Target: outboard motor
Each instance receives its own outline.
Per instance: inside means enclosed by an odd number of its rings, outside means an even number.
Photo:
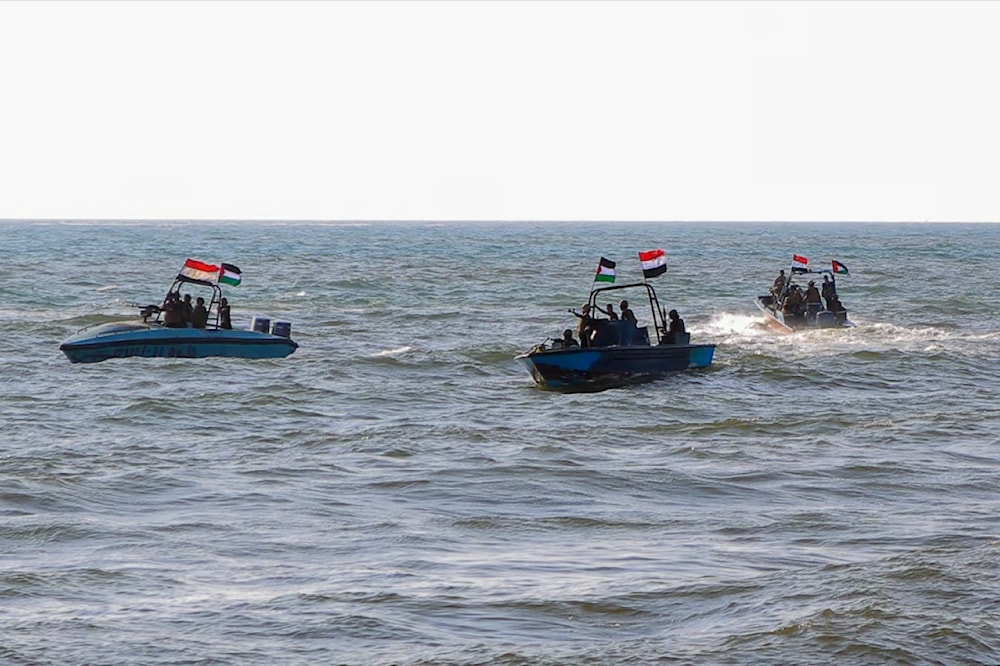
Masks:
[[[290,338],[291,332],[291,323],[286,321],[275,321],[272,328],[271,333],[276,336]]]
[[[829,328],[838,326],[836,315],[832,312],[828,310],[823,310],[816,314],[816,323],[819,328]]]

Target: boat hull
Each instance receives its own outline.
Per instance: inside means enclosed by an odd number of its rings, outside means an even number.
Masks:
[[[790,333],[801,330],[826,329],[837,329],[850,328],[856,325],[846,317],[846,312],[835,314],[827,310],[822,310],[809,317],[803,315],[795,316],[787,316],[779,310],[773,310],[768,306],[772,299],[770,295],[756,297],[755,304],[764,315],[766,325],[771,329],[780,333]]]
[[[299,345],[289,338],[256,331],[224,329],[169,328],[150,324],[112,323],[85,329],[60,344],[60,349],[72,363],[94,363],[114,358],[139,357],[187,358],[230,357],[261,359],[286,357],[295,351]]]
[[[715,345],[669,345],[595,348],[578,348],[529,352],[518,357],[529,371],[536,384],[543,388],[559,390],[598,390],[658,377],[669,373],[707,366],[711,364],[714,354]]]

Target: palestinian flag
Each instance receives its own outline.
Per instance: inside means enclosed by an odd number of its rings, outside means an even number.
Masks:
[[[178,275],[178,279],[183,279],[206,282],[214,282],[219,272],[219,266],[208,264],[188,258]]]
[[[795,254],[793,256],[791,269],[792,273],[808,273],[808,258]]]
[[[613,283],[616,277],[616,263],[601,256],[594,280],[596,283],[597,281]]]
[[[662,248],[645,252],[639,252],[639,257],[642,267],[644,279],[655,277],[666,272],[667,268],[665,254]]]
[[[847,267],[843,264],[833,259],[832,264],[832,272],[836,275],[849,275],[849,271]]]
[[[222,263],[218,279],[218,283],[234,286],[238,286],[241,282],[241,271],[237,266],[226,263]]]

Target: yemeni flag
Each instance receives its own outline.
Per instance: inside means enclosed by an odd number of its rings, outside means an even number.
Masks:
[[[596,282],[605,282],[614,283],[616,276],[616,262],[609,260],[601,256],[594,280]]]
[[[178,275],[178,279],[184,279],[203,282],[213,282],[216,278],[219,272],[219,266],[211,264],[204,263],[200,261],[188,258],[183,267]]]
[[[651,251],[643,252],[639,252],[639,257],[642,267],[644,280],[664,274],[667,269],[665,253],[662,249],[657,249]]]
[[[832,272],[837,275],[849,275],[848,267],[841,263],[836,260],[832,260]]]
[[[223,262],[219,272],[218,283],[234,286],[238,286],[241,282],[241,271],[237,266]]]
[[[792,273],[808,273],[808,260],[806,257],[795,254],[793,254],[792,264],[791,269]]]

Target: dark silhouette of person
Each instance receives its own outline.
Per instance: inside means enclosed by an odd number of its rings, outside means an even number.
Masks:
[[[220,301],[218,312],[219,327],[223,329],[232,329],[231,316],[231,309],[227,299],[223,297]]]
[[[162,308],[163,314],[163,326],[173,328],[181,328],[186,326],[182,312],[182,305],[176,292],[169,292],[166,297]]]
[[[591,309],[589,304],[584,304],[581,309],[581,313],[572,312],[580,319],[577,328],[577,334],[580,340],[580,347],[590,347],[593,336],[596,330],[596,321],[591,315]]]
[[[610,321],[615,321],[619,320],[619,316],[614,310],[614,305],[610,303],[606,305],[606,309],[601,309],[598,305],[597,309],[604,314],[608,316]]]
[[[184,294],[183,300],[180,304],[180,309],[184,324],[190,324],[193,310],[193,305],[191,301],[191,294]]]
[[[821,290],[821,294],[826,304],[826,309],[832,312],[836,312],[835,305],[838,300],[835,280],[831,281],[829,275],[824,275]]]
[[[578,343],[574,337],[572,329],[565,329],[563,332],[563,337],[554,341],[553,348],[563,348],[563,349],[579,347]]]
[[[807,303],[821,303],[820,291],[816,288],[814,281],[810,280],[804,294],[804,301]]]
[[[782,303],[782,311],[784,314],[799,315],[802,313],[804,301],[803,293],[797,285],[792,285],[788,287],[786,296]]]
[[[783,269],[779,271],[779,275],[775,279],[771,291],[775,299],[779,298],[787,280]]]
[[[636,323],[637,321],[636,317],[634,313],[630,308],[627,300],[621,300],[619,306],[620,316],[621,320]]]
[[[193,307],[191,315],[191,324],[193,328],[203,329],[206,327],[208,316],[208,312],[205,306],[204,298],[198,297],[196,300],[196,305]]]
[[[677,333],[686,333],[685,322],[679,316],[678,312],[675,309],[671,309],[668,314],[669,323],[668,328],[668,333],[672,334]]]

